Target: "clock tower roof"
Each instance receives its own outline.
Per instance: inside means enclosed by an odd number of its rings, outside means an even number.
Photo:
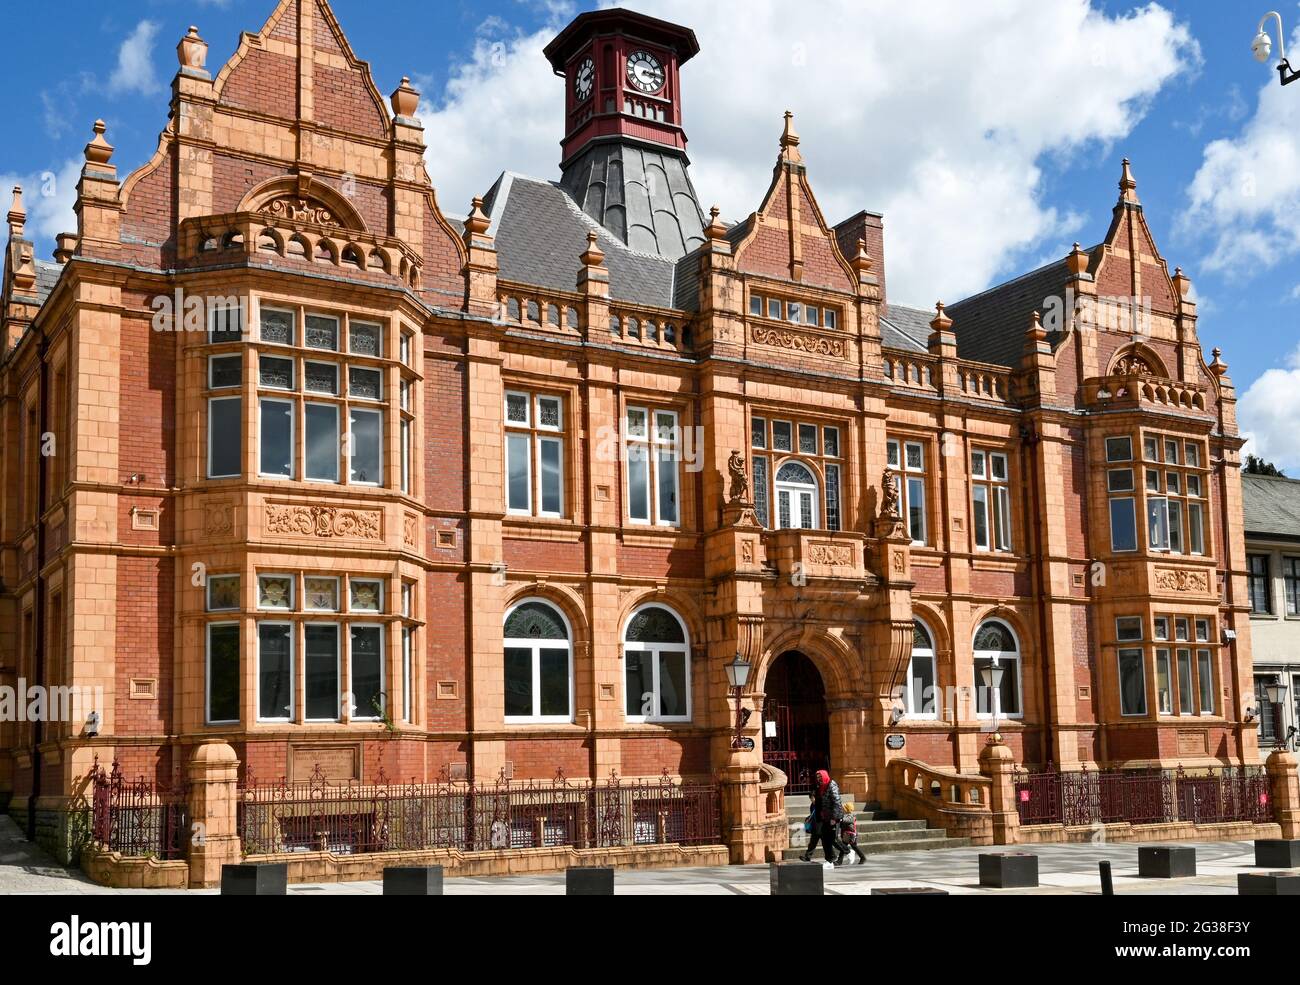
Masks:
[[[700,51],[696,36],[691,29],[625,9],[614,8],[580,14],[545,47],[544,53],[557,75],[565,79],[565,125],[561,145],[561,187],[582,210],[631,249],[675,259],[702,245],[704,219],[687,171],[686,137],[682,127],[680,66]]]
[[[693,30],[673,23],[621,8],[611,8],[580,14],[546,46],[543,52],[556,74],[565,75],[571,57],[582,51],[595,35],[613,33],[625,34],[674,51],[678,65],[683,64],[700,51],[699,43]]]

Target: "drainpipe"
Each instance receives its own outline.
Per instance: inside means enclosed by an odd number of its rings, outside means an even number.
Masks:
[[[1026,516],[1033,519],[1025,527],[1033,531],[1032,556],[1038,573],[1037,610],[1039,659],[1042,681],[1042,727],[1044,764],[1053,760],[1052,743],[1052,715],[1053,701],[1046,622],[1047,616],[1046,597],[1050,590],[1050,578],[1043,549],[1040,504],[1037,476],[1041,470],[1037,455],[1041,437],[1031,424],[1021,427],[1022,446],[1028,451],[1025,458],[1033,463],[1033,469],[1026,469],[1026,476],[1029,480],[1025,494],[1028,499]]]
[[[43,571],[45,560],[45,523],[43,517],[46,510],[47,484],[46,462],[43,457],[38,457],[36,519],[37,523],[35,600],[34,609],[34,657],[33,674],[38,685],[45,685],[45,599],[46,589]],[[32,725],[32,779],[28,802],[26,836],[29,841],[34,841],[36,836],[36,803],[42,792],[42,761],[40,748],[45,736],[44,722],[39,718]],[[38,356],[39,364],[37,449],[43,442],[43,437],[48,431],[48,389],[47,341],[42,328]]]

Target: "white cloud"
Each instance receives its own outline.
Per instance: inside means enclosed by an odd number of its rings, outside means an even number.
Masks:
[[[152,59],[153,48],[159,29],[159,23],[149,20],[142,20],[122,43],[119,49],[117,65],[108,81],[108,89],[114,93],[138,92],[142,94],[151,94],[161,90]]]
[[[1249,439],[1245,451],[1260,457],[1283,469],[1300,469],[1300,430],[1295,426],[1300,417],[1300,345],[1285,358],[1284,367],[1266,370],[1240,397],[1237,408],[1242,431]]]
[[[23,206],[27,214],[25,237],[34,242],[38,256],[47,257],[52,255],[55,235],[62,232],[77,231],[75,211],[76,187],[84,159],[69,159],[55,170],[31,174],[0,173],[0,212],[8,213],[14,185],[21,185],[23,189]]]
[[[891,298],[927,305],[940,295],[953,299],[984,287],[1024,253],[1064,253],[1080,218],[1044,205],[1041,171],[1091,142],[1113,143],[1130,133],[1159,89],[1199,62],[1199,48],[1171,12],[1152,3],[1122,16],[1109,16],[1085,0],[1011,0],[996,4],[948,4],[938,16],[933,5],[841,0],[819,6],[816,16],[792,21],[789,5],[773,0],[736,5],[685,0],[650,0],[633,4],[644,12],[694,28],[702,53],[683,68],[684,114],[696,186],[705,207],[716,201],[727,218],[740,219],[757,207],[770,180],[784,109],[792,109],[818,202],[832,224],[863,208],[885,212],[887,273]],[[564,92],[540,52],[563,19],[534,34],[478,40],[470,58],[455,67],[442,97],[422,111],[430,147],[428,167],[444,207],[459,213],[503,168],[557,177]],[[1102,211],[1109,206],[1110,183],[1089,196]]]
[[[1293,90],[1281,88],[1273,71],[1260,71],[1266,77],[1258,96],[1254,113],[1235,138],[1214,140],[1205,147],[1201,164],[1188,189],[1190,208],[1183,215],[1179,230],[1209,233],[1210,251],[1203,266],[1208,270],[1217,270],[1231,276],[1247,276],[1256,270],[1270,268],[1300,253],[1297,221],[1300,199],[1300,101]],[[1291,41],[1300,45],[1300,32]]]

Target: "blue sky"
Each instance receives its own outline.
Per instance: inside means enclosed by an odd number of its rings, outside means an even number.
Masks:
[[[1249,45],[1266,6],[1216,0],[1138,4],[1097,0],[1003,0],[997,3],[803,2],[804,24],[780,20],[790,5],[647,0],[629,5],[695,27],[704,50],[683,71],[685,121],[699,196],[736,220],[755,208],[771,171],[783,109],[794,110],[814,188],[832,223],[862,207],[884,211],[890,298],[919,306],[956,299],[1066,253],[1072,240],[1095,244],[1107,229],[1122,157],[1131,157],[1146,215],[1166,260],[1190,273],[1201,301],[1201,340],[1224,349],[1257,450],[1300,475],[1300,236],[1300,83],[1283,90],[1273,69],[1252,59]],[[234,50],[240,30],[258,30],[274,0],[149,0],[116,4],[63,0],[56,16],[9,17],[13,39],[0,72],[0,109],[10,138],[0,150],[0,181],[23,180],[41,254],[50,254],[53,233],[72,223],[63,209],[92,120],[103,116],[123,175],[149,158],[165,120],[176,42],[192,23],[210,44],[209,66],[215,71]],[[431,175],[445,210],[457,214],[505,168],[552,177],[557,171],[562,89],[540,56],[540,47],[582,4],[527,2],[445,3],[338,0],[332,5],[359,56],[369,61],[382,93],[410,74],[423,93]],[[1300,65],[1300,4],[1280,7]]]

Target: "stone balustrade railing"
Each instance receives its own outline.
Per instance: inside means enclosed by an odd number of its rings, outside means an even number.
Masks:
[[[992,781],[986,775],[959,773],[941,769],[908,758],[896,758],[889,763],[895,807],[901,817],[926,820],[931,827],[945,829],[951,836],[968,838],[976,845],[993,845],[993,819],[990,805]]]
[[[354,230],[257,213],[246,212],[188,218],[181,223],[179,261],[187,263],[228,260],[230,256],[267,254],[338,268],[394,276],[413,289],[419,290],[421,259],[401,241]]]

